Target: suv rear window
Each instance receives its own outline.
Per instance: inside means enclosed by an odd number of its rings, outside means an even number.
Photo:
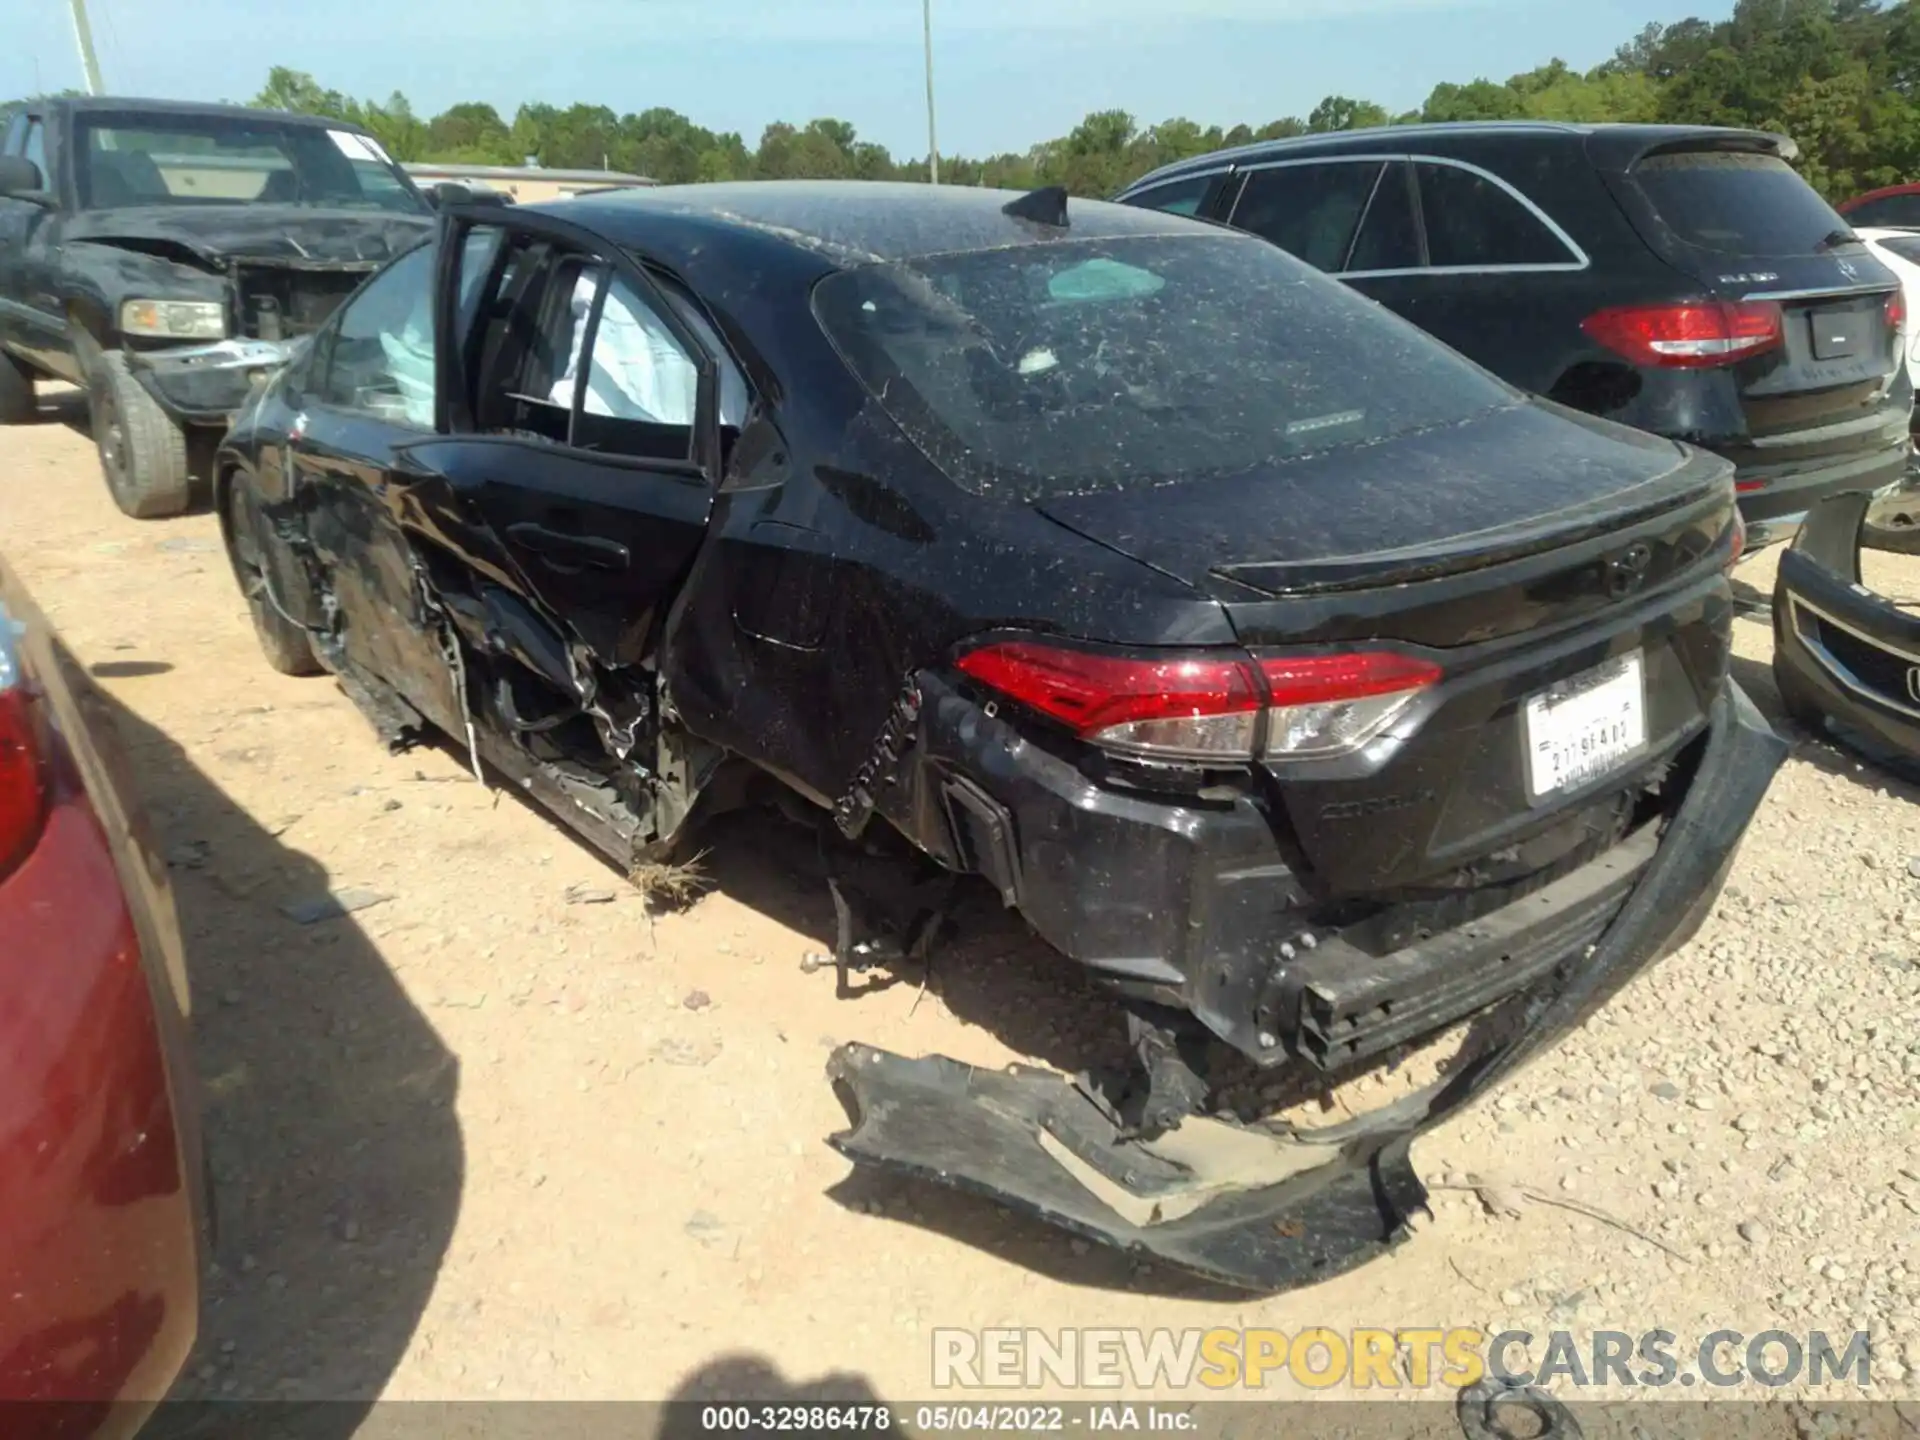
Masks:
[[[1516,392],[1377,305],[1251,236],[1200,234],[1022,246],[857,268],[830,276],[814,292],[818,319],[855,375],[919,446],[958,483],[977,493],[1024,499],[1251,472],[1311,453],[1374,443],[1520,402]]]
[[[1629,175],[1665,226],[1687,245],[1721,254],[1752,256],[1802,256],[1817,253],[1828,238],[1848,230],[1847,223],[1784,161],[1775,156],[1743,152],[1704,150],[1655,154],[1637,163]]]

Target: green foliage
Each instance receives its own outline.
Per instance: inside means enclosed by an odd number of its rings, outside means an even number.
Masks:
[[[1738,0],[1729,19],[1647,25],[1604,64],[1582,74],[1558,59],[1502,82],[1483,77],[1437,85],[1419,110],[1394,115],[1371,101],[1330,94],[1307,115],[1222,129],[1175,116],[1143,129],[1136,116],[1119,110],[1091,113],[1068,134],[1018,154],[941,158],[941,178],[948,183],[1020,189],[1056,183],[1079,195],[1108,195],[1158,166],[1230,146],[1303,134],[1425,121],[1536,120],[1718,124],[1782,131],[1799,142],[1806,178],[1832,198],[1920,176],[1920,0]],[[783,178],[928,179],[925,158],[896,159],[839,118],[769,124],[751,149],[739,134],[714,132],[667,108],[620,115],[605,106],[524,104],[508,122],[487,103],[463,102],[423,122],[398,92],[381,104],[326,89],[306,73],[275,66],[255,104],[352,120],[372,130],[397,159],[518,165],[530,157],[550,168],[612,168],[670,183]]]

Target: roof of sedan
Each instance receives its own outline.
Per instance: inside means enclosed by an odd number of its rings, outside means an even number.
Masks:
[[[646,223],[665,214],[683,218],[704,231],[722,230],[784,244],[840,266],[911,259],[931,255],[1077,240],[1217,231],[1217,227],[1156,212],[1077,198],[1068,202],[1068,228],[1056,229],[1008,216],[1003,208],[1021,192],[909,183],[845,181],[770,181],[660,187],[601,192],[534,207],[622,240],[658,242],[658,229]]]

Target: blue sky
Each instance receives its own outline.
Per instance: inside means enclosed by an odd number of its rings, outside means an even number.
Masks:
[[[740,130],[752,145],[767,122],[834,115],[903,156],[926,150],[919,0],[580,0],[541,6],[526,0],[88,0],[104,78],[109,91],[190,99],[249,99],[274,63],[310,71],[328,86],[366,97],[403,89],[425,115],[465,98],[492,101],[508,119],[522,100],[601,102],[623,113],[665,104],[716,130]],[[1440,80],[1499,79],[1559,56],[1581,69],[1601,61],[1647,22],[1728,14],[1727,0],[1187,0],[933,0],[941,150],[972,155],[1015,149],[1063,133],[1091,109],[1126,108],[1146,123],[1176,115],[1226,125],[1304,114],[1330,91],[1413,109]],[[0,0],[8,44],[0,52],[0,97],[81,84],[67,0]]]

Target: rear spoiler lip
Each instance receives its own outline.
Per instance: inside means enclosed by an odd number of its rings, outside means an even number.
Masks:
[[[1794,139],[1782,133],[1717,127],[1677,127],[1666,133],[1651,136],[1643,132],[1629,136],[1601,127],[1592,132],[1585,142],[1589,159],[1601,170],[1622,176],[1651,156],[1692,151],[1728,151],[1770,155],[1792,164],[1802,157],[1800,149]]]

